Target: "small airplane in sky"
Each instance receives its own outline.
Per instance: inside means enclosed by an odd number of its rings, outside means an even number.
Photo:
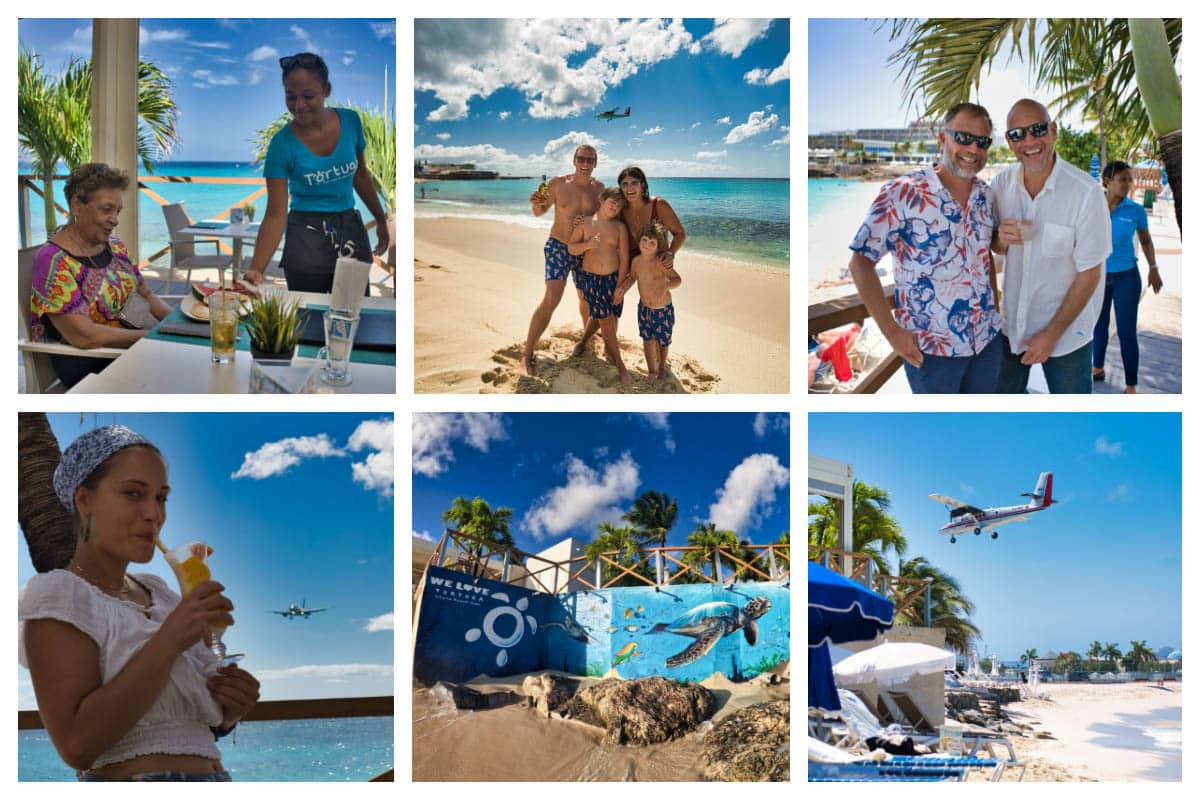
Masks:
[[[305,608],[305,602],[303,599],[301,603],[298,607],[295,603],[290,604],[288,609],[283,611],[274,610],[268,613],[278,614],[289,620],[293,618],[298,617],[307,619],[310,615],[327,610],[327,608],[321,608],[311,609]]]
[[[1047,509],[1057,501],[1052,499],[1053,474],[1049,472],[1042,472],[1039,477],[1034,493],[1022,493],[1022,496],[1031,498],[1028,503],[1016,506],[981,508],[955,500],[945,495],[936,493],[928,495],[931,499],[944,504],[949,508],[950,521],[937,532],[950,537],[950,542],[954,544],[957,535],[972,531],[977,535],[985,531],[1007,523],[1025,521],[1030,514]],[[993,530],[990,536],[994,539],[998,538],[998,533]]]
[[[629,117],[631,114],[631,106],[626,106],[624,113],[619,113],[619,106],[596,115],[596,119],[601,119],[607,121],[611,121],[617,118]]]

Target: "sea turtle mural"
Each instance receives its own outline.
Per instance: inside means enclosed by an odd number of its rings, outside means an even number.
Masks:
[[[754,598],[741,608],[730,602],[712,602],[694,607],[671,623],[658,623],[648,633],[670,633],[691,637],[696,640],[680,652],[666,659],[666,667],[673,668],[692,663],[707,654],[722,637],[741,630],[750,646],[756,645],[758,637],[757,620],[770,610],[771,604],[767,597],[760,596]]]
[[[574,619],[568,612],[562,622],[558,621],[546,622],[542,624],[543,629],[554,628],[556,627],[561,629],[571,638],[577,641],[585,643],[594,641],[587,630]]]

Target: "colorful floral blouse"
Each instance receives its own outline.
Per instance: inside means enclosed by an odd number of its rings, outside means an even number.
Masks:
[[[33,271],[31,306],[31,334],[34,341],[51,342],[62,341],[63,337],[44,318],[50,314],[84,314],[94,323],[122,328],[119,315],[127,299],[145,282],[136,266],[131,263],[127,249],[117,238],[109,241],[111,260],[102,266],[92,264],[103,260],[103,254],[90,259],[80,259],[52,243],[46,244],[36,255]]]
[[[895,285],[895,319],[901,327],[916,334],[921,352],[938,356],[968,357],[978,354],[1000,331],[1000,319],[989,278],[993,264],[989,249],[994,223],[988,186],[974,178],[966,209],[961,208],[930,167],[899,178],[883,186],[850,248],[877,263],[887,251],[892,254]]]

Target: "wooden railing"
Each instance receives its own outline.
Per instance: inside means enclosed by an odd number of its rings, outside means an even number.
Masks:
[[[869,315],[858,294],[852,294],[809,306],[809,320],[808,329],[810,338],[822,332],[853,323],[863,324]],[[861,377],[852,393],[875,394],[901,366],[903,360],[893,351]],[[884,296],[890,307],[894,307],[894,292],[892,284],[883,287]]]
[[[550,594],[582,588],[591,589],[609,588],[624,580],[653,587],[663,587],[685,582],[722,584],[731,581],[787,581],[790,576],[790,545],[777,543],[761,545],[747,544],[736,547],[707,548],[696,546],[643,547],[630,559],[629,554],[617,550],[600,553],[594,558],[582,556],[556,561],[512,547],[507,548],[465,532],[448,529],[444,532],[426,566],[440,566],[505,583],[518,584]],[[456,555],[450,555],[449,547],[457,548]]]
[[[394,699],[391,695],[365,697],[271,701],[260,701],[243,720],[244,722],[310,719],[322,719],[394,716]],[[39,730],[44,728],[39,712],[35,710],[18,711],[18,730]],[[369,779],[373,781],[394,781],[393,769]]]
[[[809,561],[814,561],[859,583],[893,602],[896,616],[903,615],[911,619],[923,619],[925,627],[931,627],[932,621],[931,579],[916,579],[890,575],[877,571],[874,559],[868,554],[809,545]]]

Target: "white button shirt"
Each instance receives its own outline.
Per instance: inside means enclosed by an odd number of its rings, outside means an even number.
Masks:
[[[1001,310],[1004,331],[1014,354],[1024,353],[1026,340],[1046,327],[1061,306],[1077,273],[1102,265],[1112,250],[1110,217],[1102,186],[1087,174],[1058,156],[1041,193],[1031,198],[1023,183],[1023,165],[1018,163],[997,173],[991,184],[997,224],[1007,218],[1034,222],[1032,238],[1027,233],[1025,245],[1010,245],[1004,264]],[[1103,300],[1104,284],[1103,279],[1088,303],[1058,341],[1050,357],[1067,355],[1090,343]]]

